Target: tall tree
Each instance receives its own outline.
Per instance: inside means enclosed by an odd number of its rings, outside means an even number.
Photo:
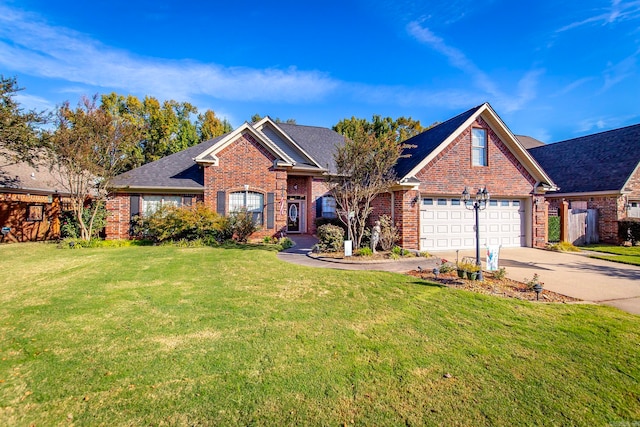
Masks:
[[[56,169],[58,175],[62,177],[63,185],[70,191],[73,211],[80,226],[81,237],[88,241],[93,233],[93,222],[100,206],[104,203],[112,178],[124,170],[127,162],[126,154],[131,152],[131,148],[136,142],[140,131],[130,122],[104,108],[96,107],[97,95],[91,99],[83,98],[76,109],[72,109],[67,101],[56,111],[56,128],[46,146],[46,150],[50,158],[51,169]],[[90,220],[85,222],[83,214],[89,199],[92,199]]]
[[[15,99],[15,95],[21,90],[15,78],[6,78],[0,74],[0,149],[3,153],[3,159],[8,164],[24,161],[31,163],[36,159],[41,138],[44,135],[38,127],[47,123],[48,117],[44,112],[24,111]]]
[[[297,123],[296,119],[291,118],[284,120],[282,120],[282,119],[278,117],[272,120],[276,123],[296,124]],[[251,117],[250,122],[252,123],[256,123],[263,119],[264,117],[257,113]]]
[[[384,133],[378,136],[358,126],[352,138],[346,138],[343,146],[337,148],[334,158],[337,168],[337,173],[328,178],[331,193],[335,199],[338,208],[340,220],[347,226],[348,234],[353,241],[355,248],[359,248],[361,244],[368,218],[372,211],[372,202],[378,194],[389,190],[394,183],[396,178],[393,169],[401,154],[402,146],[393,133]]]
[[[198,115],[196,126],[198,130],[200,141],[205,141],[225,134],[232,131],[233,129],[230,123],[226,119],[222,120],[219,119],[212,110],[208,110],[203,114]]]
[[[332,128],[337,132],[342,134],[349,138],[353,138],[360,132],[370,133],[377,137],[389,136],[395,138],[399,143],[426,130],[420,123],[420,121],[414,120],[410,117],[400,117],[394,120],[390,117],[383,117],[379,115],[373,115],[371,121],[353,116],[349,119],[343,119]]]

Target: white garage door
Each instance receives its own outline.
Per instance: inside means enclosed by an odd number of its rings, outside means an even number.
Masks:
[[[475,248],[475,224],[474,211],[466,209],[460,199],[438,198],[423,198],[421,203],[420,216],[420,250],[443,250]],[[487,245],[501,245],[505,247],[517,247],[525,245],[524,220],[524,201],[512,199],[492,199],[485,210],[479,211],[480,233],[480,244],[482,249]]]

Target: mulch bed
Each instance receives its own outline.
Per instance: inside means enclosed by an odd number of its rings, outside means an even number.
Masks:
[[[536,301],[536,293],[528,289],[524,283],[506,278],[499,280],[493,277],[491,273],[484,272],[484,282],[463,279],[459,278],[456,272],[444,273],[439,274],[437,280],[432,272],[412,270],[406,274],[457,289],[462,289],[474,292],[509,298],[514,298],[523,300]],[[544,289],[539,296],[539,302],[566,303],[580,301],[579,299],[570,297]]]

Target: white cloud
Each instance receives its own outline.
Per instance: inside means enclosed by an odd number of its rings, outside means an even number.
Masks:
[[[640,18],[640,1],[630,1],[624,2],[620,0],[613,0],[610,7],[595,15],[566,25],[557,30],[556,32],[563,32],[586,25],[600,23],[598,24],[605,25],[621,21],[626,21]]]
[[[190,99],[198,95],[206,95],[221,99],[248,101],[273,101],[289,103],[302,103],[323,98],[336,89],[338,83],[323,72],[298,70],[294,67],[283,69],[257,69],[241,67],[225,67],[215,64],[204,64],[186,60],[172,61],[135,56],[127,52],[106,46],[84,35],[68,29],[48,25],[36,16],[0,5],[0,66],[23,73],[40,77],[63,79],[73,83],[145,93],[154,93],[158,98]]]
[[[541,70],[533,70],[526,73],[518,82],[515,94],[508,94],[499,89],[498,85],[482,70],[460,50],[447,44],[442,38],[437,36],[428,28],[421,26],[418,22],[414,21],[407,25],[407,32],[420,42],[428,46],[445,57],[452,66],[468,74],[476,86],[483,92],[483,96],[490,98],[496,107],[508,113],[522,109],[527,103],[536,97],[536,88],[538,79],[545,72]]]

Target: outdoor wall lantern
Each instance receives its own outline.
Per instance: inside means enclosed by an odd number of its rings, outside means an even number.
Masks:
[[[480,248],[479,225],[479,210],[484,210],[487,206],[490,196],[485,186],[483,189],[478,189],[474,200],[471,199],[471,196],[466,186],[462,194],[462,200],[466,209],[475,211],[475,221],[476,243],[476,264],[479,268],[478,276],[478,280],[483,281],[482,265],[480,258]]]

